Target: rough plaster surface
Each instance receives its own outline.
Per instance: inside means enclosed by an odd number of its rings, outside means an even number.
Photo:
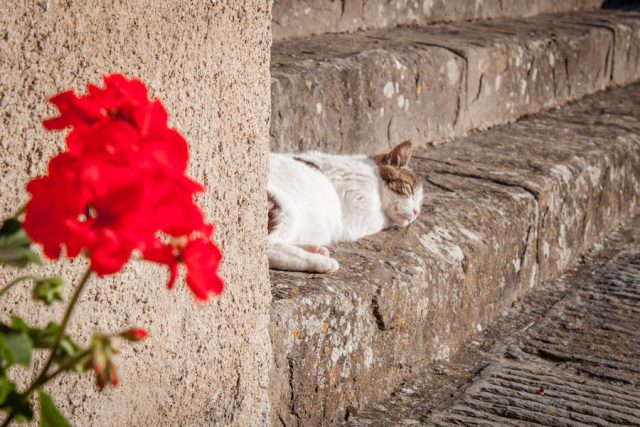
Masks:
[[[422,26],[438,22],[459,21],[481,19],[493,19],[503,17],[527,17],[547,13],[557,13],[600,8],[604,0],[477,0],[473,1],[469,0],[274,0],[273,9],[273,30],[274,40],[278,41],[283,39],[335,32],[352,32],[357,30],[387,28],[402,25],[411,25]]]
[[[273,48],[271,89],[272,97],[271,148],[275,151],[294,151],[316,149],[344,153],[369,152],[386,149],[409,138],[419,145],[435,144],[470,131],[512,121],[522,116],[557,106],[610,86],[625,84],[640,78],[640,12],[597,11],[492,21],[370,31],[353,34],[327,35],[275,44]]]
[[[121,72],[142,78],[165,104],[171,116],[171,124],[183,132],[191,147],[190,174],[206,184],[209,190],[199,198],[210,220],[217,224],[216,239],[226,254],[222,270],[228,286],[223,298],[199,306],[181,282],[172,293],[165,289],[167,271],[149,264],[133,263],[122,274],[101,280],[94,279],[82,298],[70,331],[80,340],[87,340],[92,330],[111,332],[133,325],[148,328],[152,337],[137,345],[125,345],[119,361],[122,385],[98,394],[90,376],[65,376],[49,389],[75,425],[91,426],[190,425],[260,425],[268,422],[267,378],[271,357],[268,323],[270,296],[265,253],[266,231],[265,189],[269,110],[270,0],[188,2],[180,1],[20,1],[3,2],[0,24],[0,212],[4,218],[27,200],[23,187],[29,178],[45,172],[48,159],[63,147],[63,134],[46,134],[39,122],[54,113],[46,98],[71,86],[83,91],[86,82],[97,82],[103,73]],[[0,313],[5,320],[10,311],[41,323],[61,317],[61,306],[48,308],[31,303],[28,289],[22,288],[3,299]],[[84,262],[50,264],[49,272],[60,271],[71,281],[77,279],[84,268]],[[2,283],[17,274],[14,270],[0,269]]]
[[[271,383],[272,417],[274,425],[300,426],[336,423],[344,419],[349,407],[359,408],[376,401],[430,361],[445,360],[465,341],[529,290],[558,275],[637,207],[640,190],[640,84],[592,96],[561,110],[545,113],[429,150],[418,151],[412,161],[427,190],[420,218],[407,229],[389,230],[360,241],[331,248],[342,269],[333,276],[272,272],[273,296],[271,330],[275,359]]]

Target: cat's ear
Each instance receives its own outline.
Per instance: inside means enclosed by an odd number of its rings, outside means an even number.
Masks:
[[[407,165],[411,157],[412,151],[412,145],[411,141],[407,140],[393,148],[391,152],[388,154],[387,163],[393,166],[400,167],[408,166]]]
[[[382,164],[387,164],[388,156],[387,152],[382,154],[378,154],[373,156],[372,158],[375,163],[379,166],[384,165]]]
[[[406,166],[411,158],[412,150],[412,145],[411,141],[407,140],[393,148],[389,153],[386,153],[375,155],[373,157],[374,162],[379,165],[387,164],[392,166],[401,167]]]

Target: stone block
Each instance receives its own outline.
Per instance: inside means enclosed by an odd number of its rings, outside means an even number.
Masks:
[[[302,151],[314,149],[340,153],[372,153],[386,149],[409,138],[420,147],[436,144],[472,131],[514,121],[520,117],[564,104],[608,87],[629,83],[640,77],[639,50],[640,14],[602,11],[537,17],[518,20],[502,20],[434,26],[427,28],[406,28],[337,35],[324,35],[306,39],[278,43],[273,47],[271,92],[272,96],[271,147],[273,151]]]
[[[455,22],[484,19],[531,17],[535,15],[597,9],[603,4],[603,0],[511,0],[507,2],[499,0],[482,0],[478,1],[460,0],[326,0],[275,0],[273,6],[273,35],[275,41],[293,38],[299,38],[326,33],[354,32],[360,30],[388,28],[399,26],[424,26],[441,22]]]

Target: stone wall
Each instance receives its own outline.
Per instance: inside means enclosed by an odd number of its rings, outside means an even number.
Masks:
[[[216,239],[225,253],[222,274],[228,286],[224,295],[206,305],[197,304],[182,282],[171,293],[165,289],[167,270],[150,264],[132,263],[123,273],[104,279],[94,279],[83,296],[69,330],[81,341],[88,340],[92,331],[114,332],[128,326],[147,327],[152,338],[136,345],[125,345],[119,361],[122,386],[98,393],[91,376],[65,376],[48,389],[74,425],[110,426],[141,425],[259,425],[269,419],[269,401],[266,393],[271,352],[268,330],[269,285],[265,253],[266,231],[265,188],[270,103],[269,76],[271,0],[186,1],[92,0],[73,2],[52,0],[32,1],[8,0],[0,17],[0,212],[4,218],[28,200],[23,186],[30,178],[45,173],[47,161],[63,147],[63,134],[46,133],[39,122],[56,113],[46,100],[58,91],[73,87],[83,93],[86,82],[98,82],[102,74],[120,72],[143,79],[149,86],[152,95],[162,99],[170,114],[171,125],[183,132],[191,147],[190,174],[207,185],[207,192],[198,199],[210,219],[217,224]],[[42,324],[61,317],[62,305],[46,306],[33,304],[26,285],[2,300],[0,314],[4,320],[13,312]],[[50,272],[61,271],[69,281],[76,281],[86,265],[80,260],[47,265]],[[14,269],[0,268],[0,284],[18,274]],[[13,372],[26,380],[28,372]]]

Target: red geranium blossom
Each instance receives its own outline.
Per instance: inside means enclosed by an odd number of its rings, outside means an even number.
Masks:
[[[59,258],[63,246],[71,259],[85,250],[91,260],[91,268],[99,275],[112,274],[122,269],[134,251],[138,251],[147,259],[169,265],[171,272],[170,286],[174,283],[178,262],[184,262],[187,268],[187,283],[197,299],[207,299],[209,293],[220,294],[224,285],[217,273],[221,258],[220,251],[211,241],[213,227],[205,222],[203,213],[194,200],[194,195],[205,190],[200,184],[185,175],[188,158],[188,144],[176,130],[169,128],[167,113],[159,100],[148,100],[146,88],[142,82],[115,74],[104,78],[105,88],[89,85],[87,95],[79,97],[72,91],[63,92],[50,100],[60,111],[60,116],[44,121],[45,127],[50,130],[72,127],[67,137],[67,150],[51,160],[47,176],[32,180],[26,188],[33,196],[27,206],[24,227],[33,240],[43,245],[45,254],[51,258]],[[178,242],[188,241],[177,256],[172,256]]]
[[[187,269],[187,285],[197,298],[204,299],[209,292],[219,295],[223,291],[224,283],[215,274],[221,259],[221,254],[219,250],[213,243],[206,239],[199,237],[168,245],[157,240],[142,253],[146,259],[169,266],[171,276],[168,287],[172,287],[177,276],[179,264],[183,262]],[[216,280],[208,281],[207,278],[216,276]]]

